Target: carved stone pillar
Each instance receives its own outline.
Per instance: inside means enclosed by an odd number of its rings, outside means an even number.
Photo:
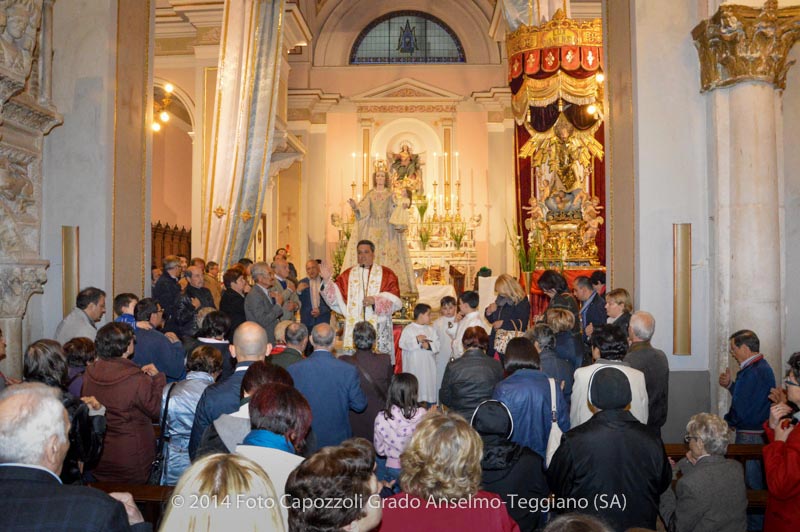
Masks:
[[[780,127],[780,101],[790,63],[786,59],[789,51],[800,35],[800,7],[778,9],[776,0],[770,0],[761,8],[723,4],[710,19],[700,23],[692,32],[699,55],[701,67],[701,90],[709,93],[710,128],[709,135],[713,142],[709,154],[710,180],[715,198],[712,206],[716,268],[714,328],[716,339],[716,369],[735,368],[728,353],[728,336],[739,329],[751,329],[759,335],[763,352],[776,374],[782,374],[781,341],[782,305],[781,280],[781,247],[779,197],[779,154],[777,138]],[[718,406],[721,412],[728,411],[729,394],[719,394]]]
[[[50,101],[50,69],[52,0],[4,2],[1,7],[6,23],[0,36],[0,176],[0,325],[7,339],[8,359],[0,363],[0,368],[8,375],[17,377],[21,374],[22,322],[30,295],[41,292],[46,278],[45,270],[49,263],[40,257],[40,232],[42,209],[42,138],[62,120]]]

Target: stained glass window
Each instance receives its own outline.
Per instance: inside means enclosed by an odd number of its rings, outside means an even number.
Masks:
[[[350,64],[421,63],[462,63],[466,61],[462,45],[455,33],[440,20],[426,13],[415,11],[397,11],[383,16],[373,21],[360,33],[353,46],[350,56]]]

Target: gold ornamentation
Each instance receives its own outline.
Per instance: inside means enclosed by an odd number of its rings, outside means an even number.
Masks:
[[[430,95],[409,87],[405,87],[407,88],[402,88],[383,96],[388,97],[400,97],[404,98],[419,97],[426,97],[430,96]]]
[[[457,110],[455,105],[367,105],[365,106],[358,106],[357,113],[453,113]]]
[[[222,218],[227,212],[220,204],[213,212],[218,218]]]
[[[241,218],[243,222],[247,223],[249,220],[253,218],[253,215],[248,211],[250,210],[246,210],[240,213],[240,218]]]
[[[374,164],[374,171],[377,172],[388,172],[388,168],[387,164],[385,160],[376,160]]]
[[[800,7],[796,6],[778,9],[778,0],[768,0],[762,8],[723,4],[711,18],[700,23],[691,32],[698,52],[701,68],[701,92],[736,84],[742,81],[761,81],[772,84],[779,89],[785,89],[788,68],[794,63],[786,60],[790,50],[800,36]]]
[[[563,10],[559,8],[550,21],[540,26],[530,26],[522,25],[506,38],[508,57],[512,57],[517,54],[528,50],[559,47],[567,45],[588,46],[602,46],[602,23],[600,19],[589,21],[581,21],[567,18]]]

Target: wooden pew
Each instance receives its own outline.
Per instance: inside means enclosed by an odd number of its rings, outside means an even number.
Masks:
[[[745,461],[750,460],[763,461],[763,445],[757,444],[729,444],[726,454],[726,458],[737,460],[744,466]],[[749,510],[762,511],[765,509],[768,496],[768,490],[757,490],[747,489],[748,506]],[[685,456],[688,449],[688,445],[682,443],[680,444],[666,444],[664,445],[667,456],[676,462]]]
[[[174,488],[173,486],[164,486],[144,485],[104,482],[96,482],[89,485],[92,487],[100,490],[106,493],[119,492],[126,492],[131,493],[145,520],[146,521],[153,524],[153,529],[157,530],[164,512],[165,512]]]

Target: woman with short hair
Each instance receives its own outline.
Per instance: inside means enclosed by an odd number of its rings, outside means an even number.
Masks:
[[[73,396],[80,397],[82,388],[84,374],[87,367],[93,363],[97,357],[94,343],[91,339],[84,337],[77,337],[70,340],[63,345],[63,350],[66,356],[69,368],[68,372],[67,389]]]
[[[463,336],[462,342],[464,353],[461,357],[450,361],[446,368],[439,394],[440,403],[469,420],[474,410],[483,400],[491,398],[495,386],[503,377],[503,371],[501,363],[487,355],[486,351],[489,343],[489,337],[485,330],[479,326],[467,328]]]
[[[660,501],[660,513],[670,532],[744,532],[747,528],[747,496],[742,465],[737,461],[725,458],[729,440],[729,428],[726,422],[717,415],[706,413],[700,413],[693,416],[687,424],[685,440],[689,447],[686,457],[680,460],[675,467],[680,473],[674,492],[670,488],[662,494]]]
[[[502,274],[496,280],[494,289],[497,295],[495,301],[487,306],[484,313],[486,319],[492,326],[489,344],[489,353],[499,355],[501,362],[504,361],[505,348],[501,354],[495,347],[495,339],[499,331],[526,331],[530,320],[531,307],[527,295],[518,281],[510,275]]]
[[[97,333],[95,344],[99,359],[85,371],[83,394],[93,396],[105,407],[108,427],[103,454],[94,473],[99,481],[143,484],[147,481],[155,454],[155,436],[152,424],[159,419],[162,393],[166,383],[166,374],[159,372],[152,363],[140,368],[131,360],[134,350],[134,330],[127,324],[114,322],[105,325]]]
[[[556,308],[566,309],[572,313],[574,318],[573,325],[573,332],[580,334],[580,320],[579,315],[580,305],[569,289],[566,278],[560,273],[554,270],[545,270],[536,282],[542,292],[550,299],[548,306],[545,311]],[[541,321],[545,316],[539,316],[537,321]]]
[[[285,528],[279,512],[280,502],[274,483],[265,471],[254,462],[242,456],[230,454],[212,454],[195,462],[180,479],[173,493],[172,501],[182,500],[184,504],[169,504],[161,526],[161,530],[192,530],[196,532],[210,532],[218,530],[262,532],[283,532]]]
[[[208,345],[202,345],[192,351],[187,360],[186,368],[188,373],[185,380],[172,384],[163,390],[161,414],[162,418],[166,409],[167,414],[165,429],[167,439],[164,448],[165,462],[161,485],[174,485],[190,463],[188,448],[197,405],[205,389],[213,383],[222,370],[222,356],[219,350]],[[167,399],[169,404],[167,409]]]
[[[224,312],[211,309],[203,319],[202,323],[197,333],[192,337],[188,337],[183,340],[183,344],[187,357],[197,348],[204,345],[212,347],[216,349],[221,353],[222,359],[222,368],[221,372],[217,378],[220,382],[228,378],[234,373],[236,362],[230,355],[230,343],[225,338],[228,331],[231,327],[231,318]]]
[[[549,308],[545,314],[546,323],[550,326],[556,336],[556,341],[555,350],[558,357],[570,363],[572,367],[573,372],[584,365],[584,347],[579,333],[575,333],[574,328],[575,318],[572,312],[566,309],[560,308]]]
[[[61,394],[61,402],[67,411],[70,422],[69,438],[70,446],[63,465],[60,477],[64,484],[81,484],[92,479],[90,471],[96,466],[103,452],[103,447],[107,426],[105,415],[106,409],[93,397],[84,397],[76,396],[67,391],[68,377],[68,362],[61,345],[54,340],[42,339],[31,344],[25,351],[23,363],[23,377],[26,382],[39,382],[58,389]]]
[[[627,336],[630,322],[632,310],[632,300],[628,291],[623,288],[618,288],[607,293],[605,298],[606,304],[607,320],[608,324],[612,324],[623,330]]]
[[[404,491],[385,500],[381,532],[416,530],[459,531],[468,530],[518,531],[519,527],[510,517],[501,498],[495,494],[480,490],[482,475],[481,462],[483,455],[483,443],[477,432],[459,415],[435,412],[425,416],[418,426],[407,448],[401,456],[402,469],[400,481]]]

